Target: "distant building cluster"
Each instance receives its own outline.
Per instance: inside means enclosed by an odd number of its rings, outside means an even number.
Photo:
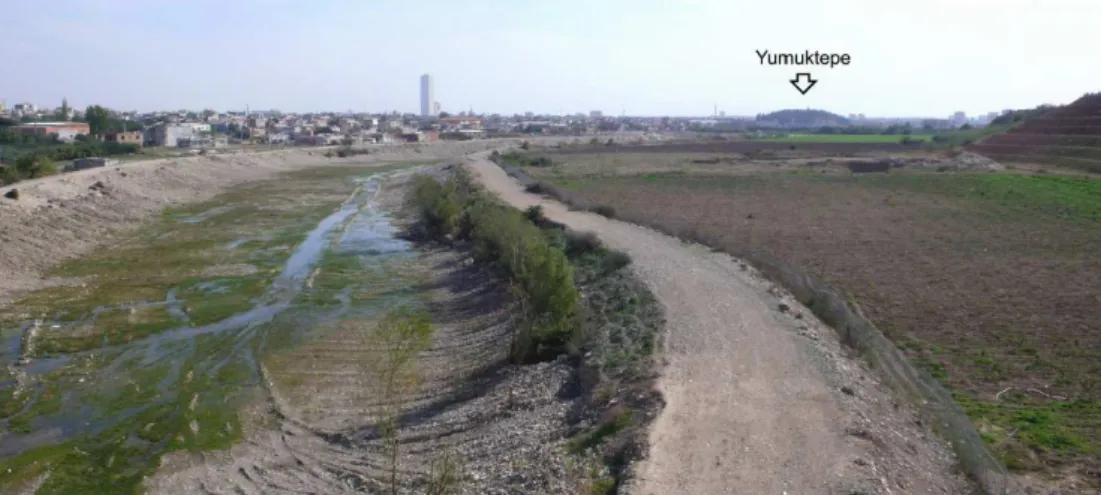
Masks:
[[[962,110],[944,118],[876,118],[854,113],[844,117],[820,111],[782,111],[763,116],[728,116],[716,106],[712,116],[690,117],[650,117],[608,116],[600,110],[564,115],[538,115],[531,111],[516,115],[476,114],[472,110],[451,114],[443,111],[436,95],[436,82],[432,74],[422,74],[419,81],[419,113],[379,112],[342,112],[294,113],[275,110],[253,111],[246,107],[244,111],[188,110],[151,112],[111,111],[115,131],[93,136],[91,126],[83,120],[83,112],[73,111],[64,100],[59,108],[43,108],[27,101],[9,106],[0,101],[0,116],[20,122],[8,130],[41,136],[55,136],[58,141],[70,142],[86,136],[108,142],[148,147],[193,148],[219,148],[235,144],[254,143],[308,146],[430,141],[441,139],[475,139],[488,136],[525,134],[577,136],[626,131],[668,132],[702,130],[733,130],[753,128],[796,128],[842,126],[875,126],[909,125],[926,130],[935,130],[986,125],[1004,112],[993,112],[970,118]]]

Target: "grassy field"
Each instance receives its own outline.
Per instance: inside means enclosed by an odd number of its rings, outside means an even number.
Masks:
[[[899,135],[867,134],[855,134],[851,135],[841,134],[791,134],[784,137],[768,137],[754,139],[759,141],[776,142],[807,143],[897,143],[905,136]],[[908,137],[914,140],[928,141],[932,139],[932,134],[913,134]]]
[[[671,155],[656,155],[650,164],[643,155],[617,162],[606,157],[549,155],[556,165],[526,168],[531,175],[554,183],[582,202],[612,206],[618,217],[705,242],[726,251],[761,250],[807,270],[856,301],[871,320],[916,362],[949,388],[989,445],[1011,469],[1060,477],[1070,468],[1101,488],[1101,259],[1094,253],[1101,242],[1101,180],[1027,174],[908,171],[864,175],[803,173],[739,163],[718,169],[669,170],[678,160]],[[749,173],[731,173],[730,168],[745,168]]]

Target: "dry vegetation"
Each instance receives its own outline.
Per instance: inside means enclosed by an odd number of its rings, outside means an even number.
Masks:
[[[644,224],[731,252],[762,251],[804,268],[848,295],[911,358],[950,388],[987,443],[1011,469],[1041,476],[1071,478],[1070,471],[1101,488],[1101,330],[1101,261],[1094,252],[1101,243],[1101,180],[1037,174],[948,171],[943,167],[892,168],[889,173],[855,175],[838,163],[793,154],[776,161],[736,156],[654,153],[548,154],[554,165],[523,168],[536,180],[553,183],[552,191],[582,205],[607,205],[622,219]]]

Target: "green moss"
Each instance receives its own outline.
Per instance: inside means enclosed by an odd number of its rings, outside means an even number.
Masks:
[[[200,288],[194,285],[181,293],[179,297],[183,300],[184,310],[193,326],[202,326],[221,321],[238,313],[245,312],[255,306],[257,298],[263,294],[271,284],[271,279],[267,277],[240,277],[229,279],[215,279],[221,283],[219,292],[205,292]]]

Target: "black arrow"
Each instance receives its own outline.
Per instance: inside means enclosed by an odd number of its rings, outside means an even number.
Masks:
[[[811,73],[797,73],[796,77],[797,78],[789,81],[804,95],[819,81],[811,79]]]

